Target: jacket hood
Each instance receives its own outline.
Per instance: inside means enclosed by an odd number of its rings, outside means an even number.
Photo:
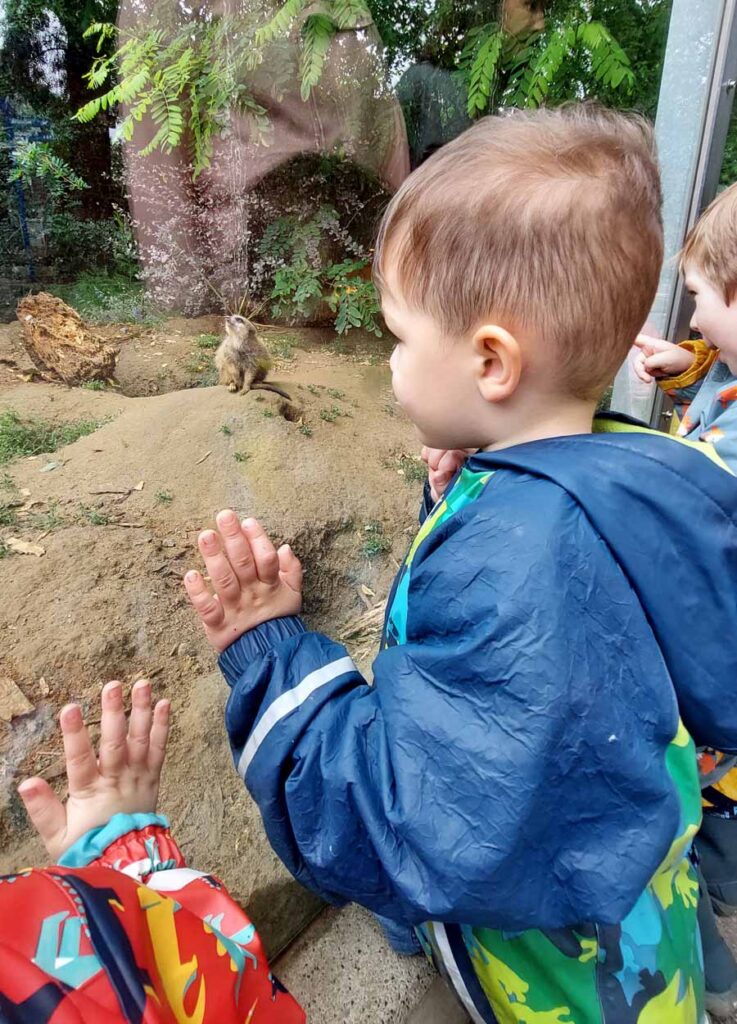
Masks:
[[[481,452],[469,459],[469,469],[515,469],[556,483],[576,501],[609,548],[634,590],[657,640],[677,696],[681,717],[697,745],[737,753],[737,478],[705,453],[704,448],[654,431],[634,429],[611,420],[600,420],[594,434],[547,439],[495,452]]]

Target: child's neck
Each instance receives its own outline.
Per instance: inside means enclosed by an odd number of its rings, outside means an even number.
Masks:
[[[495,429],[495,438],[493,442],[485,446],[485,450],[492,451],[548,438],[591,433],[596,406],[596,402],[592,400],[570,399],[561,401],[557,405],[551,404],[549,398],[538,398],[530,408],[527,402],[513,411],[500,428]]]

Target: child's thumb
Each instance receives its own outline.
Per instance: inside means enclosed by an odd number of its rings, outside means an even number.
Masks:
[[[59,838],[64,832],[66,825],[66,812],[63,805],[47,782],[40,778],[30,778],[19,785],[18,792],[30,819],[51,856],[55,856]]]

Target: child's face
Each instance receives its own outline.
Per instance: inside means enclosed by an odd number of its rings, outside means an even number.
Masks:
[[[433,318],[406,305],[396,289],[392,292],[390,275],[389,286],[382,295],[382,308],[388,328],[398,340],[391,357],[392,385],[397,400],[417,428],[422,443],[430,447],[451,449],[482,446],[488,441],[479,436],[479,423],[483,421],[484,404],[476,383],[477,358],[470,342],[461,338],[448,338]]]
[[[727,306],[722,291],[716,288],[692,264],[685,267],[685,280],[686,288],[695,300],[695,309],[691,321],[691,328],[701,333],[705,341],[713,347],[719,349],[721,361],[725,363],[733,374],[737,374],[737,301],[733,301]]]

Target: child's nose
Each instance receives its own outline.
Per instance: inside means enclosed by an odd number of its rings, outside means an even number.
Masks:
[[[692,331],[697,332],[700,330],[698,324],[697,315],[695,311],[690,321],[690,327]]]

